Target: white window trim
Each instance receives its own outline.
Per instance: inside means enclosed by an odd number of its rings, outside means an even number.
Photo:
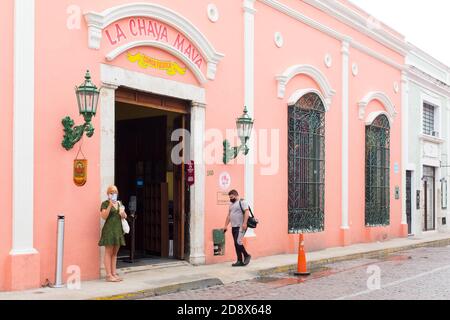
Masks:
[[[285,70],[281,75],[276,76],[276,80],[278,81],[278,97],[281,99],[285,97],[286,88],[290,81],[298,75],[306,75],[313,79],[317,83],[321,90],[324,103],[327,109],[329,109],[332,102],[332,98],[337,92],[331,87],[330,83],[324,74],[317,68],[311,65],[293,65]]]
[[[442,134],[443,136],[442,127],[442,109],[441,100],[437,96],[433,96],[427,93],[422,91],[420,95],[420,99],[421,103],[420,108],[420,123],[421,125],[420,129],[421,137],[429,137],[434,139],[438,141],[442,140]],[[439,132],[439,137],[435,137],[431,135],[425,134],[423,128],[423,124],[424,118],[423,120],[424,105],[425,103],[430,105],[435,108],[434,115],[435,116],[434,123],[434,131]]]
[[[387,94],[378,91],[369,92],[358,104],[359,110],[359,116],[362,121],[366,116],[366,110],[369,104],[374,100],[379,101],[383,106],[387,113],[388,118],[392,127],[394,120],[398,114],[394,104]],[[366,118],[366,122],[369,120]]]

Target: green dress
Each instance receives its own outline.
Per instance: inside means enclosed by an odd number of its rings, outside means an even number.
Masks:
[[[99,246],[126,246],[122,225],[121,217],[118,209],[112,207],[109,215],[103,227],[102,232],[101,238],[99,242]],[[104,201],[101,206],[101,210],[107,209],[109,205],[109,201]]]

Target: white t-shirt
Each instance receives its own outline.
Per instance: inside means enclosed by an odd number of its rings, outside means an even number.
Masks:
[[[236,202],[231,204],[229,208],[230,219],[232,227],[240,227],[243,225],[244,219],[244,214],[242,210],[244,210],[244,212],[248,209],[249,209],[248,203],[244,200],[237,200]],[[240,202],[241,201],[242,208],[241,208],[239,201]]]

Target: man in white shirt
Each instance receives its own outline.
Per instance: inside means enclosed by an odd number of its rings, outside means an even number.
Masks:
[[[242,241],[246,232],[248,228],[247,223],[250,215],[248,203],[244,200],[241,200],[237,191],[232,189],[229,194],[231,204],[229,208],[229,213],[226,219],[225,225],[224,232],[226,232],[230,223],[231,223],[232,227],[232,231],[236,252],[237,258],[237,262],[231,266],[235,267],[241,267],[246,266],[250,263],[251,257],[247,252],[243,245]]]

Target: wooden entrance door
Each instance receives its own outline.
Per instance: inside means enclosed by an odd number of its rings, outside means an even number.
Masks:
[[[167,157],[166,153],[167,141],[165,132],[167,131],[167,116],[118,121],[116,125],[116,184],[119,189],[121,200],[127,205],[131,196],[137,196],[136,241],[137,256],[144,256],[148,254],[167,257],[169,240],[168,229],[168,187],[166,180]],[[126,240],[128,247],[131,239],[127,235]]]

